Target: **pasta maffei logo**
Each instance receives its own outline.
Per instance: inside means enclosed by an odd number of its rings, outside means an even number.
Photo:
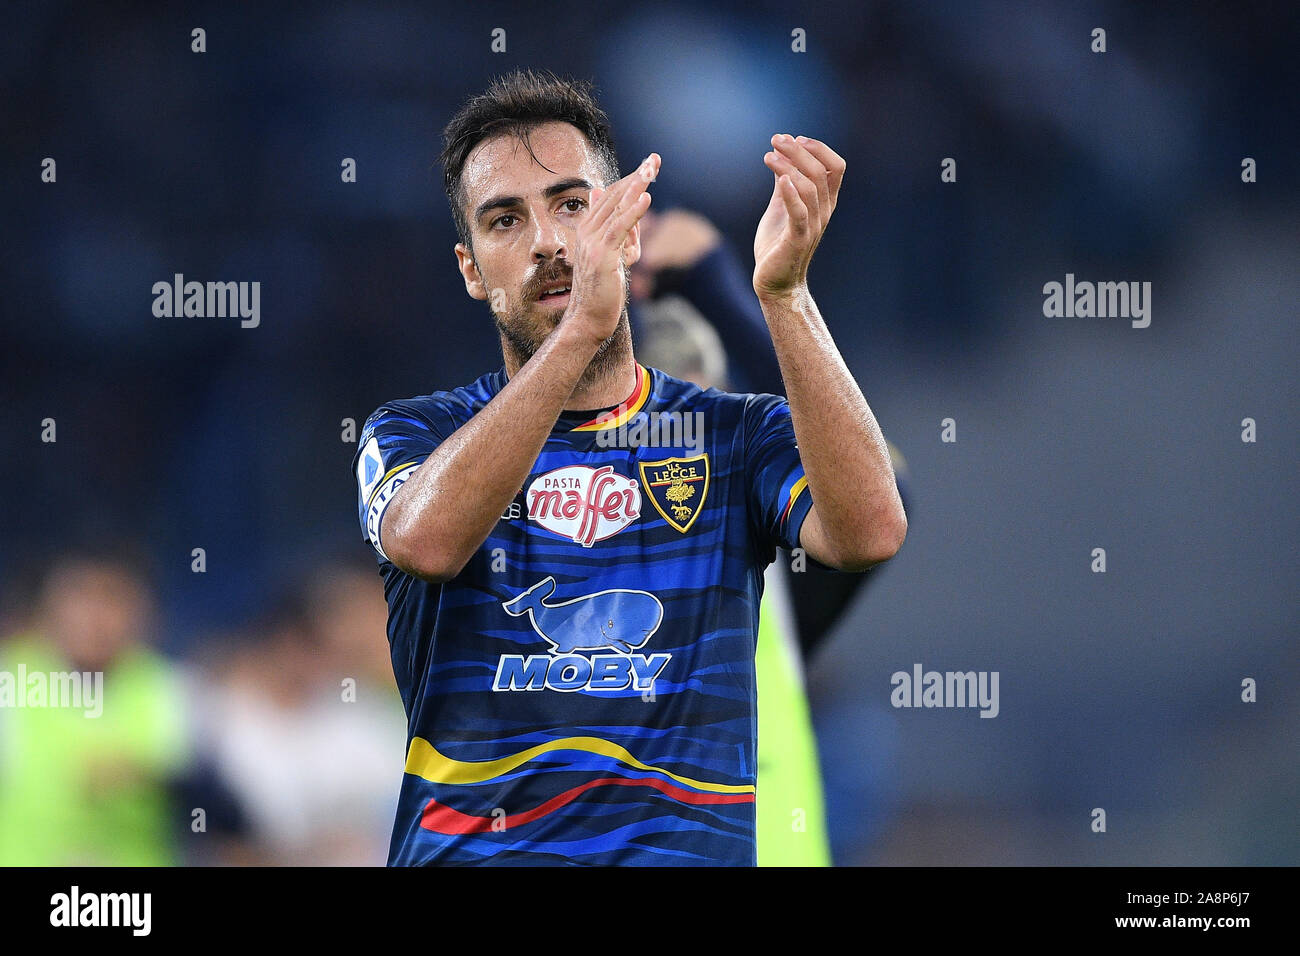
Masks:
[[[620,532],[641,514],[641,493],[636,480],[616,473],[611,464],[597,468],[581,465],[569,465],[543,474],[532,482],[527,493],[528,520],[535,522],[545,529],[588,547]]]

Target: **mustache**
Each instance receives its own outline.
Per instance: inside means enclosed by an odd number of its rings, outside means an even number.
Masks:
[[[542,273],[537,273],[525,283],[523,292],[525,300],[535,300],[541,295],[544,286],[550,283],[560,281],[566,281],[571,285],[573,273],[572,269],[559,268]]]

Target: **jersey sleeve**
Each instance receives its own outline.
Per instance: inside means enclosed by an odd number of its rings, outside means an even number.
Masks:
[[[380,528],[385,513],[396,492],[418,467],[456,427],[449,416],[437,410],[415,409],[404,403],[392,403],[380,407],[367,420],[362,430],[353,464],[358,491],[358,516],[365,538],[384,560],[389,560],[381,545]]]
[[[792,549],[798,546],[801,527],[813,503],[798,451],[788,401],[779,395],[755,395],[746,407],[745,420],[747,491],[750,513],[757,528],[769,545]]]

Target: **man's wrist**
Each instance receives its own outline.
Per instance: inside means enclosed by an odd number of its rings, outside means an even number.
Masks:
[[[582,353],[588,362],[605,340],[593,333],[591,324],[578,313],[579,312],[565,314],[558,326],[552,334],[566,353]]]
[[[801,283],[788,290],[778,291],[760,291],[756,289],[755,293],[765,316],[770,318],[774,314],[778,314],[804,310],[811,299],[811,294],[806,283]]]

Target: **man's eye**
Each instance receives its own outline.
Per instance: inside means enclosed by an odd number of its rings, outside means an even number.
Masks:
[[[516,218],[513,214],[505,214],[500,216],[493,220],[491,224],[494,228],[504,220],[507,219],[511,219],[512,220]]]
[[[576,209],[571,209],[570,212],[575,212],[586,206],[586,202],[584,199],[577,197],[570,197],[564,201],[563,205],[567,206],[572,203],[576,203],[578,204]]]

